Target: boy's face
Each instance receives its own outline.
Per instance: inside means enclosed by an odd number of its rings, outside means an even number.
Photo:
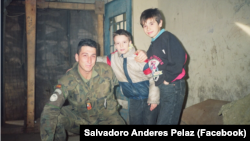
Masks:
[[[160,31],[162,26],[162,21],[161,19],[159,25],[156,20],[154,19],[156,18],[150,18],[148,19],[147,19],[143,25],[143,29],[146,34],[147,35],[152,38],[155,38]]]
[[[131,41],[129,41],[128,37],[127,37],[124,35],[118,35],[114,37],[114,45],[117,50],[120,54],[124,54],[128,52],[129,50],[129,44],[131,44]]]

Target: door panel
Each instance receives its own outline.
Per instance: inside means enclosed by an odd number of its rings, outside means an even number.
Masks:
[[[104,55],[107,55],[111,53],[110,49],[110,45],[114,44],[112,43],[110,43],[110,38],[113,32],[115,32],[113,29],[111,33],[110,30],[111,32],[110,24],[110,20],[115,18],[117,15],[119,19],[119,15],[124,14],[125,16],[126,17],[122,18],[126,20],[126,30],[131,33],[132,31],[131,25],[132,23],[131,14],[132,9],[131,0],[115,0],[111,2],[106,4],[105,7],[105,13],[104,30],[105,31],[104,36],[105,43],[104,50]]]

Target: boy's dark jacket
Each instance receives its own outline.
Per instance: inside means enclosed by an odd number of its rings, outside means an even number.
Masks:
[[[185,69],[185,64],[187,59],[187,55],[180,41],[171,33],[167,31],[162,31],[164,30],[163,28],[159,34],[158,34],[156,38],[153,39],[149,48],[147,52],[147,54],[149,62],[148,62],[151,69],[154,75],[155,85],[158,86],[163,83],[164,80],[170,83],[177,80],[182,79],[184,78],[186,74]]]

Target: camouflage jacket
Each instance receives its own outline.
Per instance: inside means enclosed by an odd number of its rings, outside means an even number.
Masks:
[[[46,140],[53,140],[54,135],[57,121],[57,117],[60,115],[60,110],[66,99],[68,99],[69,103],[72,107],[72,112],[77,116],[82,118],[80,125],[89,125],[98,124],[98,121],[108,119],[109,117],[113,117],[121,118],[117,110],[117,102],[114,97],[114,85],[119,84],[110,66],[104,63],[98,63],[98,61],[92,69],[98,74],[93,77],[86,83],[82,79],[78,71],[78,65],[74,65],[71,71],[68,71],[62,78],[58,80],[58,85],[55,86],[55,90],[51,97],[49,102],[45,106],[42,113],[41,118],[41,126],[40,128],[41,132],[41,137],[48,136]],[[91,110],[87,110],[87,103],[90,103],[92,108]]]

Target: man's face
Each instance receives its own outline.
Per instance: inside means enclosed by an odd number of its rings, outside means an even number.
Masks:
[[[114,37],[114,45],[117,50],[120,54],[124,54],[128,52],[129,50],[129,44],[131,44],[131,41],[129,41],[128,37],[127,37],[124,35],[118,35]]]
[[[147,35],[152,38],[155,38],[160,31],[162,26],[162,19],[158,25],[157,20],[156,22],[155,18],[149,18],[151,19],[147,19],[143,25],[143,29],[146,34]]]
[[[76,54],[75,53],[75,58],[79,65],[79,69],[80,73],[88,74],[88,73],[92,72],[92,69],[95,64],[96,60],[96,48],[87,46],[82,46],[80,51],[79,54],[80,55]]]

